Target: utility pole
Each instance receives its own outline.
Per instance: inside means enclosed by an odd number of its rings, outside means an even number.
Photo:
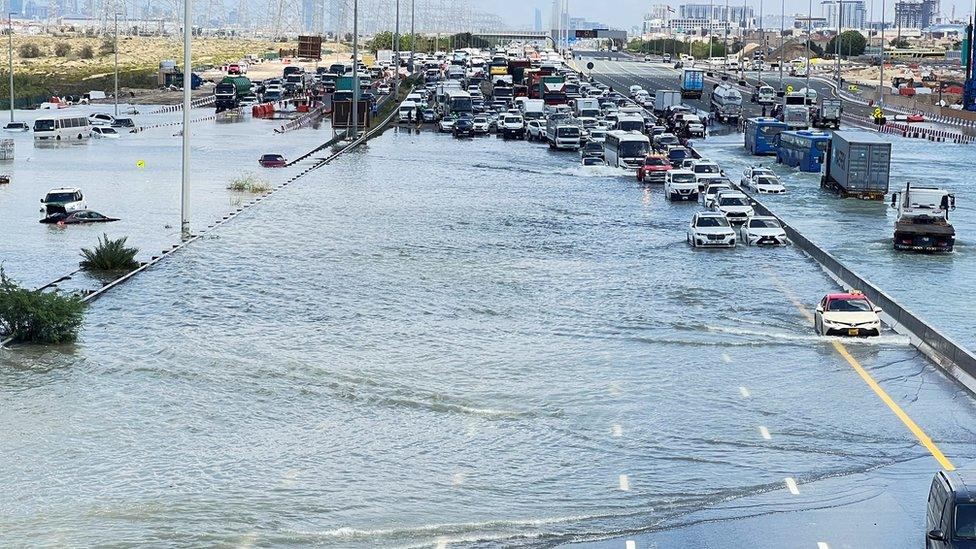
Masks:
[[[780,49],[781,51],[779,67],[779,88],[783,90],[783,76],[785,56],[785,0],[781,0],[781,15],[780,38]]]
[[[118,117],[119,113],[118,108],[118,97],[119,95],[118,84],[118,14],[116,10],[114,17],[114,56],[114,116]]]
[[[14,84],[13,61],[12,34],[12,16],[15,12],[8,12],[8,43],[9,65],[9,78],[10,117],[10,121],[14,123]]]
[[[886,25],[885,18],[885,2],[882,2],[881,39],[881,56],[880,71],[879,94],[878,102],[882,107],[884,103],[884,92],[885,88],[884,77],[885,51],[885,29]],[[970,57],[972,54],[972,40],[970,36]]]
[[[709,45],[709,51],[708,55],[709,61],[709,65],[713,54],[713,47],[712,24],[714,20],[714,9],[713,0],[710,0],[709,7],[708,27]]]
[[[725,35],[724,49],[723,64],[724,64],[723,71],[726,76],[728,75],[728,62],[729,50],[728,41],[731,28],[731,15],[729,3],[729,0],[726,0],[725,13],[724,35]]]
[[[399,80],[400,58],[400,50],[399,46],[400,39],[399,35],[400,15],[400,0],[395,0],[395,21],[393,41],[394,59],[394,66],[395,70],[394,75],[394,98],[399,98]]]
[[[836,78],[838,90],[841,84],[841,28],[843,9],[843,4],[842,0],[837,0],[838,9],[837,20],[837,31],[835,49],[835,54],[837,58],[836,68],[837,74]]]
[[[191,24],[192,0],[185,0],[184,8],[183,28],[184,40],[183,91],[182,127],[182,174],[181,197],[181,236],[184,241],[190,237],[190,231],[189,212],[190,208],[189,191],[190,145],[190,111],[192,76],[191,53],[191,37],[192,29]]]
[[[353,89],[352,122],[353,127],[352,142],[358,138],[358,116],[360,97],[360,85],[358,61],[358,0],[354,0],[353,17],[354,17],[353,26]]]
[[[763,22],[763,1],[760,0],[759,28],[760,32],[760,53],[761,51],[758,74],[758,84],[762,85],[762,65],[765,60],[765,56],[767,53],[765,45],[766,44],[764,27]]]
[[[415,71],[414,64],[415,42],[416,37],[415,30],[415,0],[411,0],[411,49],[409,61],[410,71],[412,76]]]
[[[739,67],[740,75],[739,79],[744,81],[744,64],[745,60],[743,54],[745,46],[747,27],[747,22],[745,14],[747,6],[746,4],[746,0],[743,0],[742,14],[742,27],[741,36],[742,50],[740,50],[740,58]]]
[[[808,0],[808,10],[807,41],[806,46],[807,50],[806,75],[806,88],[809,89],[810,85],[810,76],[811,68],[810,55],[811,53],[810,46],[812,38],[812,0]]]

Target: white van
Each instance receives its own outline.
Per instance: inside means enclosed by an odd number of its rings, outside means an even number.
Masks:
[[[416,120],[417,103],[411,100],[405,100],[400,106],[398,112],[398,118],[400,122],[408,122]]]
[[[55,140],[77,139],[79,140],[91,137],[91,127],[88,117],[77,114],[75,115],[67,115],[47,117],[42,117],[35,120],[33,128],[34,138],[38,140],[54,139]]]

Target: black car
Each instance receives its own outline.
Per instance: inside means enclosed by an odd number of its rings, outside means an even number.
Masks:
[[[136,126],[132,118],[116,118],[111,126],[118,128],[131,128]]]
[[[465,136],[470,137],[474,137],[474,131],[473,118],[464,116],[456,120],[453,127],[453,133],[455,138]]]
[[[976,496],[976,472],[957,470],[955,471],[941,471],[935,475],[928,494],[926,520],[926,549],[976,549]]]
[[[117,221],[117,218],[111,218],[90,210],[76,210],[78,211],[56,213],[41,219],[39,223],[52,224],[78,224],[89,223],[110,222]]]

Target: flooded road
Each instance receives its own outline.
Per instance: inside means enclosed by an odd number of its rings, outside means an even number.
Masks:
[[[544,146],[492,138],[458,141],[446,135],[391,133],[315,172],[100,300],[89,311],[78,344],[54,348],[22,347],[0,354],[0,422],[9,427],[0,441],[0,541],[5,545],[313,545],[325,547],[543,547],[665,527],[689,513],[738,498],[770,494],[783,510],[848,503],[866,497],[863,490],[842,488],[812,502],[791,500],[784,477],[803,484],[905,461],[926,476],[939,465],[798,310],[836,288],[817,265],[792,249],[693,250],[685,245],[685,227],[696,205],[667,203],[658,187],[642,187],[614,170],[581,167],[573,154],[554,154]],[[876,339],[851,341],[845,346],[959,466],[971,460],[975,411],[968,394],[946,379],[899,335],[888,332]],[[214,182],[214,205],[227,200]],[[104,199],[110,212],[129,205]]]

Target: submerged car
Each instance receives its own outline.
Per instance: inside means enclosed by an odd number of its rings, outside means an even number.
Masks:
[[[11,132],[26,132],[30,130],[30,126],[25,122],[8,122],[3,128],[4,131]]]
[[[827,294],[816,307],[814,322],[816,332],[821,335],[872,336],[880,335],[881,323],[878,314],[882,310],[876,306],[862,293],[854,291],[848,293]]]
[[[454,118],[446,116],[439,121],[438,130],[442,133],[448,133],[453,131],[455,120]]]
[[[584,166],[601,166],[605,165],[605,161],[602,157],[590,156],[583,156],[581,159],[581,164]]]
[[[432,109],[425,109],[422,113],[422,119],[424,123],[433,123],[436,119],[436,112]]]
[[[746,195],[736,191],[723,191],[718,193],[711,202],[711,209],[716,212],[726,215],[730,223],[737,226],[745,223],[747,219],[755,215],[751,202]]]
[[[284,157],[279,154],[264,154],[259,159],[259,165],[268,168],[276,168],[285,167],[287,163]]]
[[[775,176],[767,175],[760,175],[752,177],[745,186],[753,189],[760,194],[786,194],[786,189]]]
[[[489,119],[485,116],[476,116],[473,121],[473,130],[475,134],[479,134],[481,135],[488,134],[490,129],[490,123]]]
[[[112,126],[116,128],[130,128],[135,127],[135,121],[131,118],[116,118]]]
[[[452,130],[454,137],[463,137],[461,136],[473,137],[475,132],[474,129],[474,120],[470,117],[466,116],[462,116],[454,122]]]
[[[697,200],[699,193],[699,188],[697,183],[695,174],[689,170],[683,169],[678,169],[665,172],[666,174],[664,186],[664,190],[666,198],[672,201],[684,201]]]
[[[750,218],[744,223],[740,229],[740,239],[744,244],[762,246],[762,245],[781,246],[787,245],[789,241],[783,228],[778,219],[771,216],[755,216]]]
[[[693,247],[721,247],[734,248],[736,244],[736,236],[728,220],[723,214],[716,212],[699,212],[694,215],[687,230],[687,241]]]
[[[78,210],[76,211],[55,213],[40,220],[40,223],[51,224],[76,224],[118,221],[118,218],[113,218],[105,216],[97,212],[89,210]]]
[[[121,136],[116,129],[112,127],[102,126],[93,126],[91,129],[92,137],[98,138],[117,139]]]

